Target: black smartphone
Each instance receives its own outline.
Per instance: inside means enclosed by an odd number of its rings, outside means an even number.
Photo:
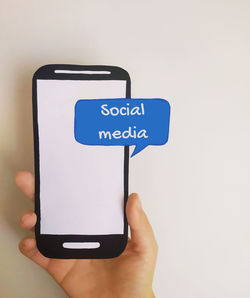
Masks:
[[[52,258],[72,258],[76,259],[85,258],[93,259],[117,257],[126,248],[128,233],[128,226],[125,211],[128,193],[129,146],[86,146],[75,141],[74,134],[74,110],[76,102],[80,99],[123,98],[130,98],[130,76],[124,69],[114,66],[88,66],[57,64],[41,66],[33,75],[33,111],[35,162],[35,210],[37,217],[35,232],[38,250],[45,256]]]

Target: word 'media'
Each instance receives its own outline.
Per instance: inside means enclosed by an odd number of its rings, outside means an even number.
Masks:
[[[122,138],[124,139],[133,138],[135,139],[148,138],[147,132],[145,129],[137,130],[135,125],[134,127],[133,125],[133,129],[130,125],[127,130],[122,131],[118,130],[112,131],[114,132],[108,131],[99,131],[99,139],[118,139]]]

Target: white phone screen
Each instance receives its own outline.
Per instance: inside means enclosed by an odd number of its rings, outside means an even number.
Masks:
[[[124,222],[124,146],[86,146],[75,141],[74,134],[74,113],[75,103],[80,99],[121,98],[126,97],[126,80],[53,80],[37,79],[37,95],[39,154],[40,188],[40,234],[96,235],[115,234],[123,234]]]

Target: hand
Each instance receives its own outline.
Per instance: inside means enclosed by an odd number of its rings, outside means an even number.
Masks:
[[[117,298],[141,298],[154,297],[152,289],[152,283],[157,253],[157,246],[151,226],[141,206],[139,198],[137,194],[131,194],[128,199],[126,210],[127,217],[131,232],[131,239],[128,239],[128,243],[125,250],[119,257],[111,259],[95,260],[90,260],[86,259],[78,260],[72,259],[68,260],[56,259],[50,259],[42,255],[37,248],[35,238],[25,238],[20,241],[19,248],[22,253],[47,271],[70,297],[75,298],[102,298],[100,297]],[[28,172],[18,172],[15,179],[17,186],[32,200],[34,200],[34,178],[32,174]],[[21,216],[20,221],[20,225],[24,228],[33,231],[37,220],[36,215],[33,211],[28,211]]]

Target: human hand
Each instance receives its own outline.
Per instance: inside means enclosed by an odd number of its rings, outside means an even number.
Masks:
[[[127,217],[131,232],[131,240],[129,237],[127,247],[122,254],[118,257],[111,259],[93,260],[95,259],[72,259],[68,260],[56,259],[50,259],[42,255],[37,248],[35,238],[26,238],[22,239],[19,245],[19,249],[24,255],[43,268],[53,277],[66,293],[69,297],[76,298],[84,297],[89,298],[114,298],[143,298],[154,297],[152,289],[152,283],[157,254],[157,246],[151,226],[141,206],[139,198],[137,194],[131,194],[128,199],[126,209]],[[32,200],[34,200],[34,178],[32,174],[28,172],[18,172],[15,177],[15,181],[18,187]],[[37,219],[34,211],[27,211],[20,217],[20,225],[24,228],[33,231]]]

